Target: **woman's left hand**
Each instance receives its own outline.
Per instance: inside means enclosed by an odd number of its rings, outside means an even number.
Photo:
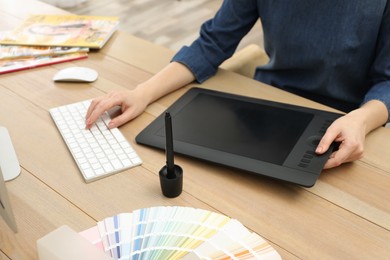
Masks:
[[[321,154],[328,150],[330,146],[333,142],[339,143],[339,148],[331,154],[328,160],[324,166],[324,170],[325,169],[336,167],[344,163],[353,161],[359,159],[363,157],[364,146],[365,136],[365,128],[360,120],[354,117],[353,115],[348,114],[341,117],[336,120],[330,125],[325,134],[317,146],[316,153]]]
[[[365,138],[367,134],[374,129],[383,125],[388,119],[388,114],[386,106],[380,101],[376,100],[373,100],[368,102],[361,107],[337,119],[330,125],[325,134],[320,141],[316,149],[316,154],[322,154],[327,151],[332,143],[335,142],[339,143],[339,149],[333,152],[324,166],[325,169],[336,167],[344,163],[351,162],[363,158]]]

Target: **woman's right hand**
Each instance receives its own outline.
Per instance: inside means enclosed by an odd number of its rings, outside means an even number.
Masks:
[[[194,81],[195,77],[192,73],[186,66],[176,62],[171,62],[166,67],[146,81],[140,84],[133,90],[116,91],[95,99],[92,102],[86,114],[86,128],[89,129],[104,112],[116,106],[120,106],[121,108],[122,114],[112,119],[107,127],[112,128],[118,127],[140,115],[146,108],[149,104],[165,95],[182,87]]]
[[[92,126],[98,118],[100,116],[106,111],[116,106],[121,106],[121,114],[111,120],[108,125],[108,128],[113,128],[118,127],[140,115],[144,111],[148,104],[148,101],[138,88],[134,90],[115,91],[92,100],[90,107],[88,109],[86,116],[86,128],[88,129],[92,127]]]

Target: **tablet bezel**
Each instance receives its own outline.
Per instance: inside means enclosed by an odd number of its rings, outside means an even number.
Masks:
[[[261,105],[265,105],[271,109],[276,108],[291,111],[310,113],[313,117],[287,157],[283,164],[277,164],[247,157],[232,153],[214,149],[204,146],[176,140],[174,134],[174,149],[176,153],[219,164],[231,167],[253,173],[301,185],[307,187],[312,187],[318,178],[332,150],[331,148],[324,155],[316,155],[314,151],[318,142],[325,132],[327,127],[336,119],[341,116],[341,114],[288,104],[255,98],[226,93],[218,91],[194,87],[188,91],[167,109],[172,116],[173,130],[175,134],[175,125],[179,124],[175,120],[175,116],[185,107],[200,94],[205,95],[211,95],[231,99],[242,102],[249,102]],[[136,142],[145,145],[161,149],[165,149],[165,136],[156,134],[164,128],[164,112],[136,136]],[[280,127],[283,127],[283,122],[280,122]]]

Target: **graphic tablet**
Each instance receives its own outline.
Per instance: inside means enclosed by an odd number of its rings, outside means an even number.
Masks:
[[[265,100],[198,88],[192,88],[167,109],[172,117],[174,148],[175,153],[181,154],[243,170],[253,173],[309,187],[314,185],[322,170],[324,165],[333,149],[322,155],[316,155],[314,151],[319,141],[330,124],[342,114],[330,112]],[[136,142],[142,144],[161,149],[165,148],[164,112],[136,136]]]

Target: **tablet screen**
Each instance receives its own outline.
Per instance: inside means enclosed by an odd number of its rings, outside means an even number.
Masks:
[[[174,139],[176,140],[238,155],[277,164],[282,164],[313,117],[313,115],[305,112],[275,107],[270,108],[269,106],[251,102],[200,93],[193,99],[174,116],[173,123]],[[165,136],[163,127],[158,130],[157,136]]]

